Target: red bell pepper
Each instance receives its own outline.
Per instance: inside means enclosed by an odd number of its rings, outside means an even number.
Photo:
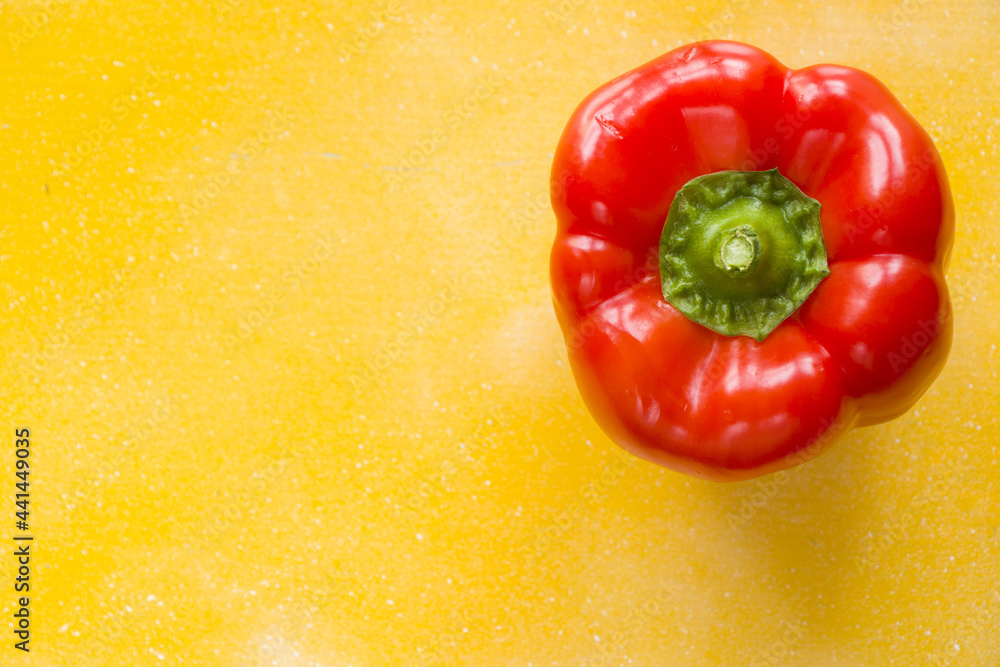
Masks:
[[[584,401],[601,428],[621,447],[660,465],[705,478],[733,482],[784,469],[813,458],[850,428],[890,420],[910,409],[945,365],[952,338],[951,311],[944,273],[953,237],[954,209],[943,165],[930,137],[881,83],[862,71],[830,64],[790,70],[756,47],[715,40],[681,47],[600,87],[580,104],[561,136],[553,163],[551,197],[559,227],[551,254],[551,275],[556,313],[568,344],[571,366]]]

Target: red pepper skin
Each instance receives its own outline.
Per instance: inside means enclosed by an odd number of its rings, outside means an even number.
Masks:
[[[951,309],[944,273],[953,238],[954,209],[944,167],[930,137],[881,83],[862,71],[830,64],[790,70],[759,49],[739,43],[714,41],[684,46],[608,83],[587,97],[574,113],[559,142],[553,163],[551,197],[558,224],[550,265],[556,313],[568,345],[570,362],[582,397],[598,424],[622,448],[668,468],[716,481],[737,481],[788,468],[813,458],[851,428],[893,419],[909,409],[942,371],[952,342]],[[724,170],[765,170],[775,168],[821,205],[821,222],[831,271],[801,307],[760,343],[746,336],[726,337],[689,320],[663,299],[657,267],[658,244],[671,202],[680,187],[697,176]]]

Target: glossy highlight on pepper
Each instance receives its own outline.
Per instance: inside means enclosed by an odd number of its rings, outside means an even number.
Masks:
[[[717,41],[683,46],[608,83],[587,97],[574,113],[558,144],[553,165],[551,194],[558,227],[551,255],[551,275],[556,313],[567,341],[571,365],[584,401],[601,428],[624,449],[672,469],[713,480],[736,481],[788,468],[814,458],[851,428],[886,421],[905,413],[932,383],[945,364],[952,338],[951,308],[944,273],[953,237],[954,209],[943,164],[929,136],[881,83],[862,71],[832,64],[789,69],[755,46]],[[720,333],[692,319],[665,300],[660,272],[660,239],[673,201],[684,185],[699,177],[726,171],[764,172],[774,170],[820,206],[819,218],[829,271],[800,305],[761,338]],[[748,233],[726,253],[735,264],[757,251]],[[730,242],[721,236],[712,248]]]

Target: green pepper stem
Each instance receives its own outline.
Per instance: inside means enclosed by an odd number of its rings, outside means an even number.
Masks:
[[[682,186],[674,198],[660,239],[660,274],[664,298],[688,318],[719,333],[730,336],[745,335],[761,341],[798,308],[829,273],[820,220],[820,205],[774,169],[767,171],[723,171],[699,177]]]
[[[731,276],[736,276],[746,273],[757,266],[760,260],[761,248],[759,236],[751,225],[741,225],[722,234],[717,244],[718,249],[715,262],[718,267]]]

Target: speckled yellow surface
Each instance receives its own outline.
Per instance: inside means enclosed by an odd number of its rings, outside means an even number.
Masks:
[[[1000,464],[997,453],[998,207],[1000,16],[995,2],[857,1],[821,8],[794,2],[430,2],[411,0],[369,3],[123,3],[44,0],[0,3],[0,152],[3,222],[0,233],[2,459],[4,519],[0,565],[2,665],[324,665],[1000,665]],[[555,224],[546,199],[550,155],[570,111],[594,87],[676,45],[712,36],[756,43],[792,67],[827,61],[862,67],[882,79],[933,134],[950,172],[957,210],[957,236],[948,277],[955,308],[955,338],[949,366],[913,411],[893,423],[855,431],[822,458],[780,477],[722,486],[668,472],[618,453],[585,412],[571,377],[550,302],[546,260]],[[14,428],[31,429],[31,654],[14,650]]]

